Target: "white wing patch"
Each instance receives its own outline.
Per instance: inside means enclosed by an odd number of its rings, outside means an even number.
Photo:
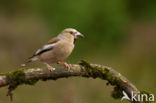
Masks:
[[[52,48],[57,44],[55,43],[51,44],[48,44],[43,46],[43,48],[37,50],[35,54],[36,55],[40,54],[42,52]]]

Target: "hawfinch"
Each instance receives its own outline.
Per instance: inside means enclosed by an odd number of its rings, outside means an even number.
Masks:
[[[85,37],[79,32],[75,29],[69,28],[65,29],[58,35],[59,36],[53,38],[50,40],[44,45],[39,49],[36,52],[32,57],[30,57],[26,64],[37,61],[40,61],[45,64],[50,71],[52,71],[56,69],[49,65],[49,64],[53,63],[62,64],[68,68],[70,68],[69,64],[62,62],[58,62],[64,60],[71,54],[73,49],[74,49],[74,46],[76,39]]]

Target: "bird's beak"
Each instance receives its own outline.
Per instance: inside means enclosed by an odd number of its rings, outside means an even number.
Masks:
[[[77,32],[75,35],[75,39],[82,38],[84,38],[84,34],[83,36],[80,32]]]

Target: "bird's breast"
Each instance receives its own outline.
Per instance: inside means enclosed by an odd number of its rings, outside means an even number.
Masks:
[[[56,48],[55,56],[56,54],[57,58],[59,61],[62,60],[66,59],[71,53],[74,47],[74,45],[72,44],[67,44],[69,43],[65,44],[60,44],[58,50]]]

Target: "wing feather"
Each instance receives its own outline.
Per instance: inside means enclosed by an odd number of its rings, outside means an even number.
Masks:
[[[57,44],[60,39],[59,39],[55,37],[56,38],[54,38],[50,40],[41,48],[37,50],[35,54],[31,57],[29,58],[33,58],[33,57],[41,54],[45,52],[53,49],[56,44]]]

